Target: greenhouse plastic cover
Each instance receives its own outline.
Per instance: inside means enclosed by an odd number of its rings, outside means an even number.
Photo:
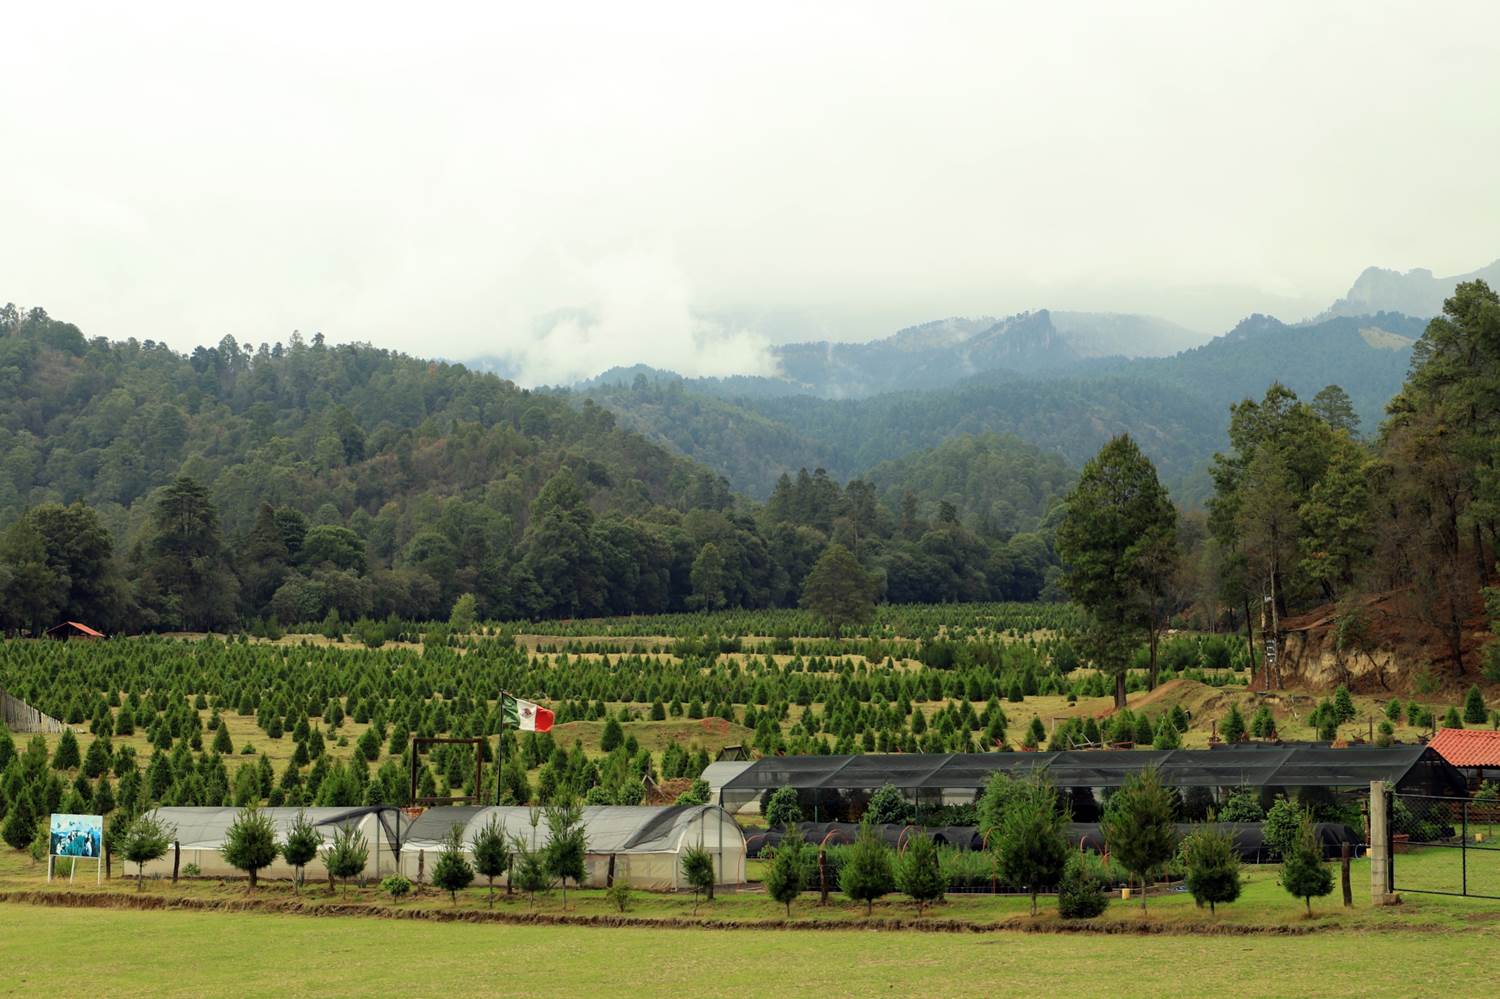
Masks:
[[[681,841],[687,830],[700,818],[713,822],[715,813],[720,813],[726,828],[726,836],[738,836],[738,827],[729,816],[713,805],[685,805],[662,807],[630,806],[587,806],[581,809],[589,853],[674,852],[685,845]],[[403,832],[403,848],[438,848],[455,825],[463,828],[462,838],[466,846],[472,844],[479,831],[493,819],[509,837],[532,842],[531,808],[498,806],[480,807],[447,806],[428,809]],[[534,848],[545,845],[550,837],[544,809],[538,809]]]
[[[305,814],[325,842],[330,842],[341,826],[359,826],[372,815],[381,823],[382,846],[397,842],[398,820],[402,823],[401,834],[405,835],[408,825],[395,808],[376,806],[346,807],[281,807],[260,809],[274,824],[278,841],[283,842],[298,814]],[[232,807],[163,807],[154,810],[154,816],[176,832],[172,838],[185,850],[218,850],[223,846],[227,831],[241,813],[241,809]]]

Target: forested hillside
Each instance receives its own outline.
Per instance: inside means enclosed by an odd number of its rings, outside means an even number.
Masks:
[[[1253,317],[1210,343],[1169,358],[1085,360],[1050,374],[1024,377],[1000,370],[974,376],[943,390],[894,392],[862,399],[830,400],[809,395],[746,390],[746,380],[681,380],[672,375],[596,382],[579,393],[620,415],[623,422],[724,474],[736,490],[763,497],[778,474],[816,461],[837,477],[865,476],[876,465],[937,444],[956,434],[1009,433],[1054,453],[1076,468],[1117,433],[1129,432],[1152,459],[1179,502],[1202,503],[1212,489],[1205,470],[1212,453],[1226,445],[1231,403],[1258,396],[1276,380],[1308,399],[1330,383],[1345,389],[1365,427],[1377,424],[1386,401],[1398,392],[1425,321],[1384,313],[1377,317],[1334,319],[1310,326],[1290,326],[1268,317]]]
[[[446,618],[461,595],[474,594],[472,613],[495,618],[641,613],[694,607],[795,605],[808,569],[836,539],[870,571],[876,594],[915,600],[1032,598],[1052,557],[1044,540],[1002,529],[977,534],[945,515],[899,517],[876,499],[873,487],[807,474],[795,511],[758,509],[735,497],[721,477],[619,426],[605,409],[525,391],[495,377],[356,344],[334,345],[293,336],[288,344],[240,345],[230,337],[185,356],[153,342],[92,340],[68,323],[8,305],[0,319],[0,629],[36,630],[70,617],[111,630],[206,629],[274,619],[284,624],[339,618]]]

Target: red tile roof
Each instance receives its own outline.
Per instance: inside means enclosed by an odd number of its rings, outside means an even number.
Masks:
[[[68,621],[47,630],[47,634],[53,634],[67,628],[72,628],[86,636],[94,638],[106,638],[104,634],[88,626],[78,622]]]
[[[1429,746],[1455,767],[1500,767],[1500,731],[1443,728],[1430,742]]]

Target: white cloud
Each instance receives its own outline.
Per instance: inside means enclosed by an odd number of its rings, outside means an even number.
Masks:
[[[574,302],[585,307],[580,312],[545,323],[537,337],[510,336],[501,341],[515,346],[503,352],[521,384],[569,384],[615,367],[642,363],[691,376],[773,373],[775,367],[766,338],[749,331],[730,327],[695,314],[686,280],[678,264],[661,251],[637,249],[573,267],[577,280]]]

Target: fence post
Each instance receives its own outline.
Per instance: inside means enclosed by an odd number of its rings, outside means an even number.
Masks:
[[[1341,866],[1343,905],[1347,908],[1352,907],[1351,862],[1351,854],[1350,845],[1346,842],[1341,844]]]
[[[180,863],[180,852],[181,854],[180,842],[174,841],[173,848],[172,883],[174,885],[178,884]]]
[[[1388,801],[1385,782],[1376,780],[1370,783],[1369,826],[1370,887],[1372,904],[1379,906],[1391,903],[1395,900],[1391,893],[1389,880],[1390,846],[1388,811]]]

